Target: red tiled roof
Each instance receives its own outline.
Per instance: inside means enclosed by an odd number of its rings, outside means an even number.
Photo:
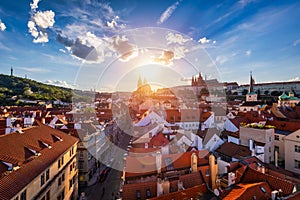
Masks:
[[[257,183],[247,183],[249,184],[242,183],[235,185],[225,197],[220,197],[224,200],[234,200],[232,199],[239,200],[249,200],[254,199],[254,195],[256,198],[257,199],[270,199],[272,190],[267,182],[259,182]]]
[[[191,188],[186,189],[160,196],[161,197],[156,197],[150,199],[152,200],[178,200],[194,198],[198,196],[199,194],[200,198],[204,193],[207,193],[207,188],[205,184],[201,184],[203,185],[198,185]]]
[[[169,144],[169,140],[167,138],[166,139],[162,133],[158,133],[158,134],[152,137],[149,143],[150,148],[151,147],[155,147],[153,146],[159,147],[164,146]]]
[[[18,165],[20,168],[15,171],[13,171],[7,175],[1,174],[0,181],[0,199],[9,199],[19,192],[37,176],[45,170],[52,164],[65,152],[73,145],[77,143],[78,139],[75,138],[57,130],[37,122],[38,126],[24,129],[22,134],[18,133],[13,133],[6,135],[0,137],[0,160],[6,162]],[[42,155],[39,156],[31,156],[29,159],[25,154],[27,147],[34,149]],[[50,144],[52,148],[50,149],[42,145],[40,141]],[[63,140],[61,141],[57,141],[56,135]]]
[[[156,156],[146,155],[142,157],[132,156],[129,155],[126,159],[126,177],[132,177],[146,175],[152,174],[156,174],[157,173],[156,164]],[[166,169],[165,158],[171,158],[172,162],[172,164],[175,170],[178,169],[190,168],[191,162],[191,156],[193,152],[187,152],[180,154],[176,154],[162,155],[162,167],[161,171],[163,172],[167,170]],[[198,151],[194,151],[198,157],[198,165],[208,165],[208,158],[209,152],[206,150],[202,150]]]
[[[236,143],[229,142],[225,142],[219,147],[215,150],[216,153],[227,156],[233,158],[239,159],[244,158],[250,156],[251,156],[251,152],[249,148],[249,147],[244,146],[235,144]]]
[[[191,197],[195,197],[197,193],[195,195],[191,192],[195,190],[199,192],[200,192],[199,189],[202,189],[202,193],[204,193],[207,191],[199,172],[195,172],[197,173],[193,173],[180,176],[179,179],[183,184],[183,188],[184,186],[185,190],[179,191],[177,193],[178,187],[178,180],[172,181],[170,181],[170,189],[172,186],[172,188],[174,192],[169,194],[164,195],[159,197],[156,197],[157,193],[157,182],[146,182],[130,184],[125,184],[123,187],[123,199],[135,199],[136,197],[136,192],[139,191],[141,195],[141,199],[146,199],[146,189],[150,190],[151,196],[155,199],[169,199],[169,197],[173,197],[174,195],[179,197],[175,199],[182,199],[180,193],[182,192],[189,193],[195,196],[191,196]],[[199,187],[196,190],[195,187]],[[183,196],[186,197],[188,196]]]
[[[291,194],[294,188],[294,184],[289,181],[284,180],[267,174],[264,174],[248,167],[247,168],[243,176],[241,179],[241,182],[244,183],[255,183],[264,181],[268,183],[270,186],[272,190],[277,190],[281,189],[283,192],[283,194],[284,196],[289,195]]]
[[[289,131],[293,132],[298,130],[299,128],[300,130],[300,123],[298,122],[292,122],[284,121],[275,120],[271,121],[268,121],[267,120],[266,125],[271,125],[277,127],[275,128],[281,130],[285,131]]]

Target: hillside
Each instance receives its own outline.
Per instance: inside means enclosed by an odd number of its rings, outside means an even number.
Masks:
[[[19,105],[21,99],[32,100],[48,101],[59,100],[70,103],[72,100],[72,94],[73,96],[72,89],[49,85],[32,80],[19,77],[11,76],[0,74],[0,105]],[[77,94],[76,98],[81,98]]]

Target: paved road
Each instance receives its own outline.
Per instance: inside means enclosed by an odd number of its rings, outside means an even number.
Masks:
[[[87,200],[106,200],[117,199],[116,196],[118,193],[120,185],[120,180],[121,172],[116,170],[112,169],[109,173],[106,179],[103,183],[97,182],[95,185],[82,189],[86,194]],[[103,192],[103,188],[105,188],[104,191],[104,195]]]
[[[117,199],[120,188],[121,179],[122,171],[116,170],[112,168],[104,182],[100,183],[101,182],[96,182],[96,184],[79,190],[82,192],[82,191],[86,193],[86,199],[84,200],[112,200]],[[121,144],[119,144],[121,148],[126,149],[127,146],[129,142],[130,137],[123,137],[120,141]],[[114,161],[116,162],[120,161],[121,162],[116,165],[122,165],[124,161],[120,159],[124,158],[123,157],[123,153],[117,151],[114,155],[115,158],[119,159]],[[119,166],[118,168],[120,169],[124,168]],[[103,192],[103,188],[105,188],[104,193]],[[121,154],[119,155],[116,154]]]

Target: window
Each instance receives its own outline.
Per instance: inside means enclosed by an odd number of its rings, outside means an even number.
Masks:
[[[62,156],[61,159],[61,163],[63,166],[64,162],[64,156]]]
[[[61,180],[62,182],[65,181],[65,174],[63,173],[61,177]]]
[[[62,167],[61,166],[61,160],[59,158],[58,163],[58,168]]]
[[[50,189],[46,194],[46,200],[50,200]]]
[[[61,184],[61,176],[58,180],[58,186],[62,185]]]
[[[151,194],[150,189],[147,189],[146,192],[146,196],[147,198],[151,198]]]
[[[207,173],[204,175],[209,176],[210,176],[210,170],[208,169],[204,172]]]
[[[139,200],[141,199],[141,194],[139,190],[137,190],[136,193],[136,199]]]
[[[26,200],[26,190],[25,190],[21,193],[20,200]]]
[[[269,137],[269,142],[271,142],[271,137]]]
[[[64,188],[61,193],[57,196],[57,200],[64,200],[65,195],[64,192]]]
[[[298,160],[294,160],[295,167],[294,165],[294,167],[298,169],[300,169],[300,161]]]
[[[69,189],[71,189],[72,185],[72,179],[70,179],[69,182]]]
[[[80,151],[79,153],[79,157],[82,158],[84,157],[83,151]]]
[[[275,140],[279,141],[279,135],[274,135],[274,140]]]
[[[83,169],[84,167],[84,163],[83,162],[79,162],[79,169]]]
[[[64,188],[61,193],[62,200],[64,200],[65,196],[65,193]]]
[[[73,176],[73,184],[75,184],[76,180],[76,176]]]
[[[278,146],[274,146],[274,153],[275,151],[279,152],[279,147]]]
[[[49,169],[47,169],[46,174],[46,181],[50,180],[49,179],[50,174],[48,173],[50,173]]]
[[[72,163],[70,166],[70,173],[71,173],[73,168]]]
[[[269,147],[269,152],[271,152],[271,147]]]
[[[295,152],[300,153],[300,146],[296,145],[295,146]]]
[[[45,175],[43,173],[40,178],[40,186],[44,185],[45,181]]]

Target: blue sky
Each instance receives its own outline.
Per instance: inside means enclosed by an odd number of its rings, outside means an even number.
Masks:
[[[300,74],[300,21],[300,5],[299,1],[261,0],[220,1],[190,0],[151,0],[146,1],[132,0],[97,1],[93,0],[51,0],[13,1],[3,0],[0,4],[0,56],[1,62],[0,73],[9,74],[12,65],[15,75],[30,78],[41,82],[85,89],[91,88],[112,90],[121,89],[132,90],[135,86],[139,74],[149,82],[162,86],[170,86],[174,84],[186,84],[183,79],[188,79],[198,71],[210,78],[217,78],[222,81],[236,81],[240,84],[249,83],[249,72],[252,71],[256,82],[299,80]],[[140,62],[145,54],[153,59],[147,63]],[[207,70],[212,64],[214,69],[211,71]],[[199,62],[191,64],[191,60]],[[137,67],[129,68],[137,63]],[[155,74],[157,79],[151,78]],[[171,78],[176,76],[176,81]]]

